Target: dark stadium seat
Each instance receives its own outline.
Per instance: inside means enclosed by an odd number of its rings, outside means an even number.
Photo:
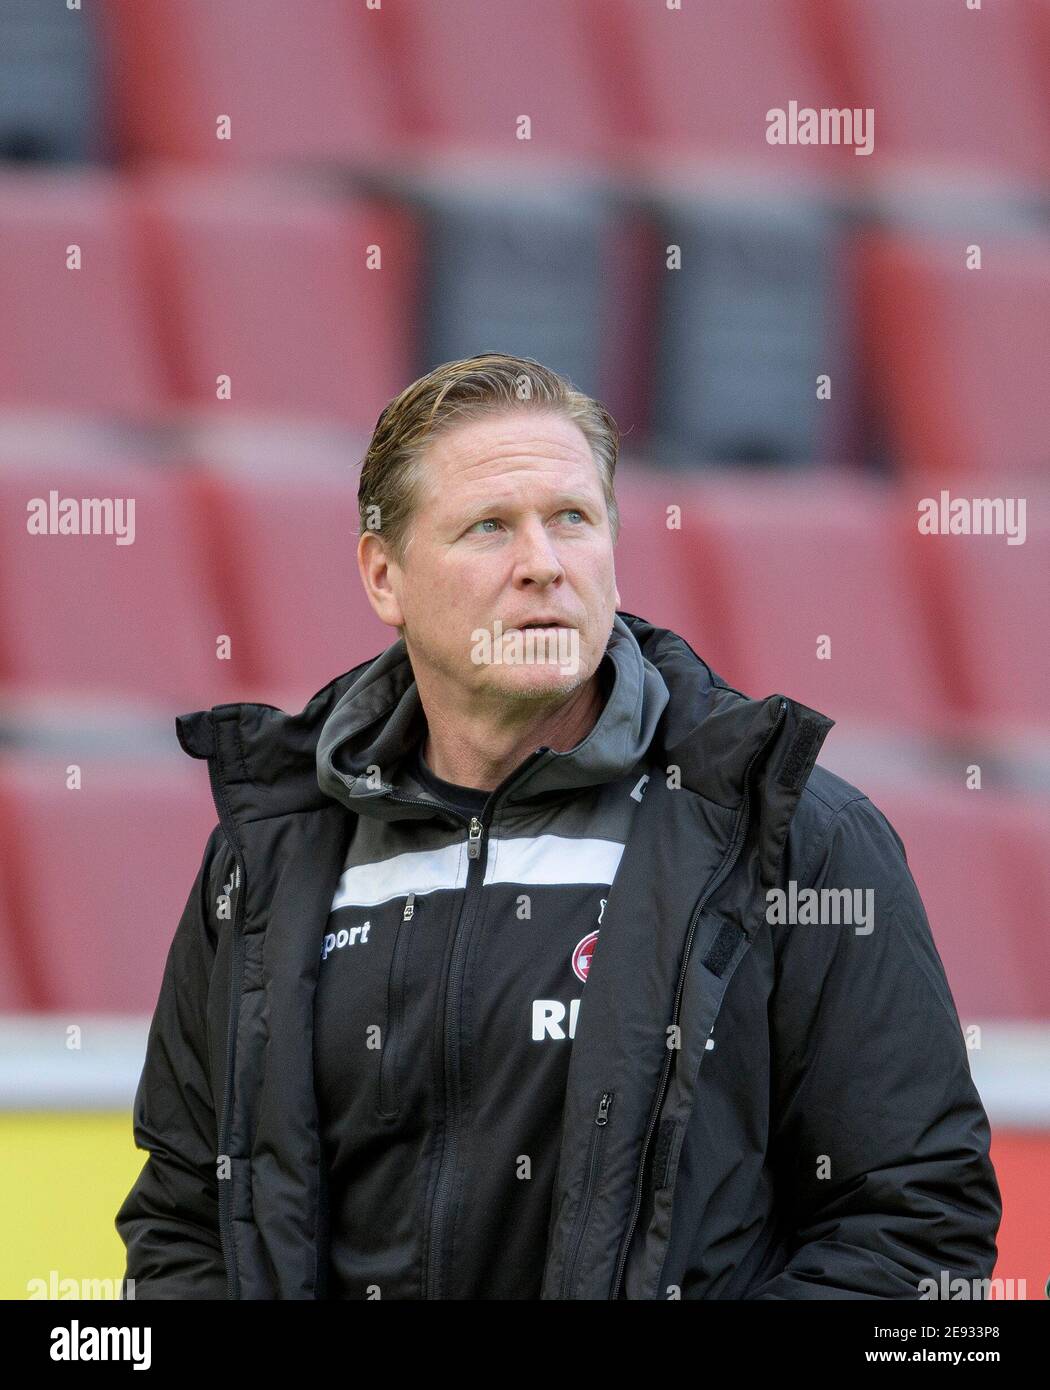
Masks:
[[[355,556],[358,538],[357,477],[348,458],[345,480],[321,472],[268,474],[199,469],[198,497],[207,497],[215,536],[223,539],[221,588],[230,601],[230,615],[236,626],[235,649],[241,649],[251,680],[242,681],[237,698],[257,700],[297,712],[315,691],[368,657],[375,656],[398,639],[397,631],[382,624],[369,605],[360,580]]]
[[[847,357],[848,299],[843,291],[842,232],[833,177],[860,160],[843,145],[769,144],[767,112],[834,102],[836,87],[826,79],[810,41],[809,15],[800,0],[746,0],[734,5],[698,0],[676,12],[644,0],[610,0],[599,4],[604,71],[618,83],[610,108],[624,162],[658,235],[651,338],[652,442],[662,461],[679,466],[725,461],[796,464],[833,457],[843,447],[849,397],[847,373],[840,365],[832,402],[816,401],[816,377]]]
[[[337,421],[370,432],[383,406],[413,375],[416,247],[410,222],[397,210],[380,203],[329,196],[271,178],[166,171],[144,175],[137,183],[143,230],[143,254],[149,257],[158,288],[159,313],[182,402],[214,415],[251,413]],[[229,400],[217,397],[217,377],[230,377]],[[379,247],[381,268],[368,268],[371,247]]]
[[[168,395],[152,326],[148,316],[125,183],[121,177],[99,172],[42,173],[8,168],[0,178],[0,409],[46,412],[73,412],[139,422],[153,415]],[[67,268],[76,255],[80,257],[80,269]]]
[[[411,157],[387,170],[387,184],[419,214],[426,260],[424,309],[421,323],[420,368],[491,349],[534,357],[568,376],[581,388],[630,413],[638,397],[635,357],[647,349],[644,286],[636,270],[634,230],[625,220],[618,191],[608,180],[622,153],[608,106],[622,97],[622,85],[606,71],[612,57],[602,5],[541,0],[526,6],[494,6],[486,0],[400,0],[389,12],[400,88],[411,116]]]
[[[151,1013],[156,1003],[165,959],[216,817],[204,764],[191,762],[177,747],[171,759],[115,763],[111,758],[79,759],[74,736],[65,755],[45,761],[9,754],[0,760],[0,794],[18,807],[18,817],[0,825],[5,854],[16,856],[28,911],[15,925],[17,952],[30,964],[39,984],[36,1008],[59,1011]],[[81,789],[67,788],[67,768],[76,763],[81,769]]]
[[[519,181],[452,183],[440,172],[428,186],[417,185],[413,193],[423,229],[421,240],[426,254],[426,294],[420,346],[421,369],[484,351],[501,351],[531,357],[566,375],[575,385],[619,410],[624,396],[618,396],[639,343],[647,344],[642,283],[615,274],[622,245],[622,227],[603,193],[586,183],[565,182],[531,190]]]
[[[309,10],[277,0],[181,0],[106,0],[102,7],[103,31],[109,54],[109,93],[120,151],[126,157],[158,156],[228,167],[233,164],[338,162],[365,166],[390,159],[400,122],[401,87],[386,65],[386,34],[395,5],[376,10],[341,0],[310,0]],[[230,117],[230,139],[218,140],[216,122],[221,115]]]
[[[830,475],[793,484],[774,474],[721,484],[687,479],[684,485],[693,550],[703,565],[694,586],[703,585],[702,573],[715,570],[721,607],[719,617],[730,656],[721,675],[756,698],[778,692],[809,704],[838,721],[933,728],[944,713],[940,687],[931,667],[923,612],[906,564],[913,517],[890,492]],[[818,637],[830,637],[830,659],[818,658]]]
[[[216,639],[227,630],[224,612],[209,587],[200,517],[178,474],[148,467],[113,466],[90,469],[63,465],[0,469],[0,495],[3,532],[0,541],[0,679],[25,686],[115,696],[138,695],[176,701],[184,709],[227,699],[231,684],[230,665],[216,658]],[[35,498],[43,503],[44,526],[49,527],[53,492],[56,510],[66,499],[76,504],[66,514],[88,534],[30,534],[28,505]],[[90,534],[95,523],[83,500],[109,504],[110,534]],[[134,499],[134,533],[111,507],[116,500]],[[99,510],[96,531],[107,525],[106,512]],[[134,540],[118,545],[117,527]]]
[[[101,118],[101,95],[94,7],[40,4],[38,0],[6,0],[0,8],[0,159],[27,161],[72,161],[98,158],[105,147]]]
[[[875,155],[855,162],[871,174],[917,167],[928,177],[961,175],[1043,185],[1050,174],[1050,118],[1039,84],[1039,60],[1030,41],[1026,0],[1000,0],[976,10],[954,0],[811,0],[815,27],[844,77],[842,104],[876,109]]]
[[[662,250],[652,333],[652,442],[660,458],[679,466],[725,462],[800,465],[833,457],[852,397],[850,314],[842,229],[833,212],[801,191],[764,192],[710,187],[697,182],[676,192],[668,188],[653,200],[651,215],[660,232],[660,246],[680,248],[680,265],[668,271]],[[832,373],[832,399],[818,399],[818,377]]]
[[[1028,474],[1050,477],[1050,395],[1045,388],[1046,364],[1050,357],[1050,240],[1013,240],[984,245],[981,270],[966,268],[966,235],[949,241],[870,235],[857,246],[861,309],[872,399],[884,414],[895,459],[917,482],[934,487],[977,481],[981,491],[970,495],[1002,494],[1012,480]]]
[[[1050,808],[1045,801],[1007,797],[993,789],[967,790],[964,767],[960,766],[958,784],[950,787],[930,780],[895,786],[870,779],[863,789],[889,820],[903,842],[910,867],[924,901],[934,938],[944,963],[963,1026],[988,1019],[1045,1019],[1050,1013],[1050,946],[1046,938],[1044,905],[1050,888]]]

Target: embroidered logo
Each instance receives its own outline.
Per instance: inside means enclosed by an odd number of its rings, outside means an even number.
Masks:
[[[595,931],[590,933],[578,942],[572,953],[572,967],[575,974],[582,982],[586,982],[588,975],[592,956],[599,933]]]

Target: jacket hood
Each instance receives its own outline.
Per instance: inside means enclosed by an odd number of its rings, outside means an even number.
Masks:
[[[606,655],[615,678],[606,706],[589,735],[573,750],[534,755],[521,770],[522,784],[512,788],[519,797],[603,780],[638,756],[651,732],[647,762],[665,772],[670,783],[731,811],[752,796],[763,878],[773,883],[798,796],[834,720],[780,694],[753,699],[724,683],[677,633],[620,610],[616,615]],[[231,845],[239,843],[241,827],[264,819],[335,807],[367,807],[373,816],[413,809],[391,799],[393,783],[370,789],[359,780],[366,767],[377,762],[387,776],[392,755],[405,753],[422,731],[422,711],[401,642],[328,683],[296,715],[256,702],[224,704],[175,718],[177,734],[185,753],[210,761],[217,811]],[[428,816],[429,806],[414,813]]]
[[[323,724],[318,741],[316,758],[318,787],[353,811],[387,819],[429,815],[427,807],[391,800],[391,793],[408,788],[413,796],[430,797],[408,773],[395,771],[425,736],[426,720],[404,640],[400,639],[369,665],[339,700]],[[627,775],[646,755],[671,695],[659,670],[643,654],[633,633],[621,617],[616,615],[600,668],[609,688],[604,707],[590,732],[571,750],[536,749],[541,756],[529,760],[504,793],[504,804],[605,782]],[[380,786],[368,773],[368,768],[380,769]]]

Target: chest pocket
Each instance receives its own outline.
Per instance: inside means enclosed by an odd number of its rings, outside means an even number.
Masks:
[[[408,956],[414,937],[419,930],[423,900],[409,893],[397,928],[389,966],[385,1026],[381,1044],[378,1092],[378,1113],[385,1119],[395,1118],[401,1111],[401,1064],[399,1059],[405,1030],[405,979]]]

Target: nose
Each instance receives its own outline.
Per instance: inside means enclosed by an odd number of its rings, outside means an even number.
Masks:
[[[531,583],[543,587],[556,582],[564,575],[564,570],[550,536],[541,522],[535,520],[520,528],[516,542],[517,549],[514,568],[514,582],[517,587],[523,587]]]

